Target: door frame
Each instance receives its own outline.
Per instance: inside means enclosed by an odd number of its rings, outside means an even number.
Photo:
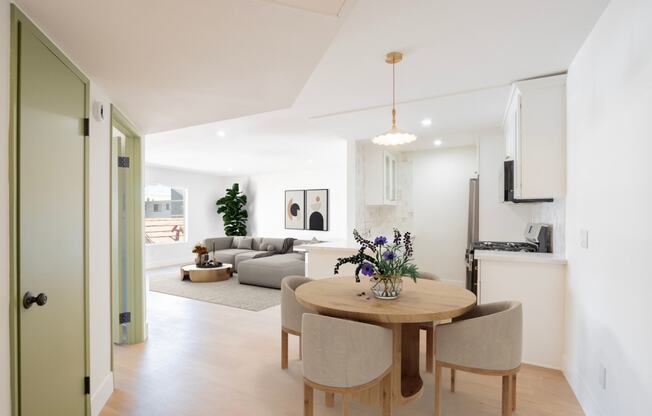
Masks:
[[[9,319],[10,341],[10,360],[11,412],[12,416],[20,416],[20,408],[19,329],[19,313],[20,303],[18,261],[19,255],[18,226],[20,214],[18,203],[18,151],[19,127],[18,123],[19,111],[18,98],[19,68],[19,29],[29,30],[70,70],[85,84],[85,101],[84,118],[89,119],[90,81],[66,56],[16,5],[12,3],[10,9],[10,83],[9,124],[9,245],[10,315]],[[90,377],[90,362],[89,355],[90,349],[89,326],[89,264],[88,260],[89,248],[89,225],[88,221],[89,205],[89,135],[84,138],[84,252],[83,258],[84,292],[84,339],[85,377]],[[90,415],[90,394],[85,394],[86,415]]]
[[[134,191],[129,195],[132,203],[127,206],[127,215],[134,227],[135,232],[133,240],[127,242],[129,251],[133,256],[128,263],[129,269],[133,271],[132,279],[127,280],[128,305],[131,312],[131,324],[127,330],[127,344],[131,344],[144,342],[147,336],[146,323],[146,292],[143,262],[144,238],[143,202],[142,141],[137,129],[115,106],[111,104],[110,111],[110,175],[110,184],[111,217],[110,221],[111,239],[111,273],[111,367],[113,371],[114,359],[113,349],[118,323],[116,288],[119,268],[118,239],[117,198],[118,184],[117,175],[118,169],[116,161],[118,155],[116,143],[113,138],[113,128],[115,127],[123,133],[128,141],[133,141],[133,154],[130,159],[130,168],[134,171],[132,187]]]

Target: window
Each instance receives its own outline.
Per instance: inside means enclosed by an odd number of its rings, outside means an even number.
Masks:
[[[186,242],[186,237],[185,229],[186,227],[186,190],[163,185],[150,185],[145,187],[145,236],[147,244],[162,244],[180,242]]]

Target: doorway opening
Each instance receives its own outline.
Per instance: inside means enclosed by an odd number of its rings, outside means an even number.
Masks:
[[[111,111],[111,256],[112,302],[112,339],[114,344],[132,344],[144,342],[146,338],[145,285],[143,262],[143,218],[141,140],[134,127],[113,105]]]

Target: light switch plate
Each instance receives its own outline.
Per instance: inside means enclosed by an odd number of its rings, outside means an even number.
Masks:
[[[585,249],[588,249],[588,230],[584,229],[581,229],[580,232],[580,246]]]
[[[599,367],[598,382],[599,386],[604,390],[606,390],[607,386],[607,370],[603,363],[599,363]]]

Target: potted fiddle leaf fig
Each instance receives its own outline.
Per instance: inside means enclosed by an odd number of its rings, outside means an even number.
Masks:
[[[247,196],[240,191],[238,183],[234,183],[231,188],[227,188],[225,196],[217,200],[216,205],[218,206],[217,213],[222,215],[225,233],[226,236],[247,236],[247,227],[248,213],[246,209]]]

